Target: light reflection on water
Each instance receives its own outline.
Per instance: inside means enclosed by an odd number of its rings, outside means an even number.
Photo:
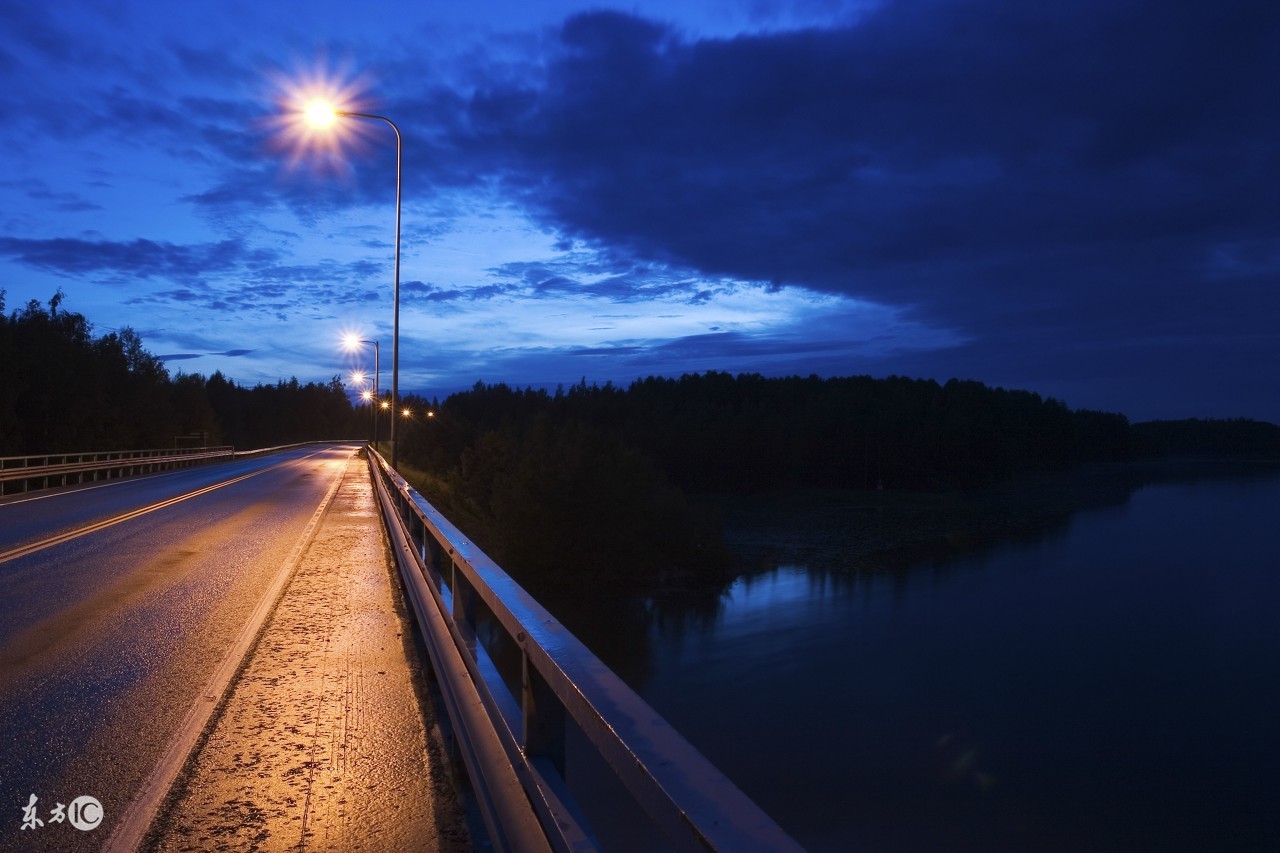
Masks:
[[[1280,477],[1148,487],[1123,506],[1078,514],[1063,534],[901,574],[848,574],[785,565],[735,583],[709,620],[659,620],[651,632],[653,673],[640,692],[804,845],[815,850],[1119,850],[1280,849],[1274,768],[1280,765],[1280,630],[1274,615],[1278,600],[1276,520],[1280,519]]]

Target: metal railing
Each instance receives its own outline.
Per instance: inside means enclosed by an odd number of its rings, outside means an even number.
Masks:
[[[222,447],[70,453],[0,458],[0,494],[69,485],[72,481],[82,483],[88,478],[95,480],[155,471],[192,465],[220,459],[234,458],[234,447]]]
[[[505,850],[653,849],[751,851],[801,849],[771,819],[525,591],[371,450],[370,465],[400,571],[419,623],[455,738],[454,749],[464,765],[493,847]]]

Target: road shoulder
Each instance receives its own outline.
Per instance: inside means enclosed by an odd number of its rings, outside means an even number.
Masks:
[[[398,593],[365,459],[350,459],[342,483],[311,544],[224,705],[183,774],[148,838],[148,848],[167,851],[215,849],[466,850],[470,845],[439,746],[440,738],[431,709],[421,706],[413,679],[422,677],[405,609]]]

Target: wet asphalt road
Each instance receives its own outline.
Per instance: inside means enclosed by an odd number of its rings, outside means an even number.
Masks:
[[[47,496],[18,496],[0,501],[0,552],[240,477],[244,479],[51,547],[0,562],[0,850],[95,850],[104,842],[213,670],[224,657],[355,448],[311,446],[256,459],[181,471]],[[104,820],[95,830],[81,831],[54,819],[56,806],[86,795],[101,801]],[[32,793],[37,797],[33,815],[45,825],[22,830]]]

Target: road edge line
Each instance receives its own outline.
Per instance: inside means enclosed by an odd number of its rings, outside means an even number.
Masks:
[[[223,706],[238,675],[263,633],[269,619],[315,537],[321,522],[346,477],[346,468],[355,451],[343,458],[343,468],[328,491],[243,628],[240,635],[203,687],[158,761],[102,848],[107,853],[131,853],[139,848],[176,779],[190,758],[209,725],[216,720],[216,712]]]

